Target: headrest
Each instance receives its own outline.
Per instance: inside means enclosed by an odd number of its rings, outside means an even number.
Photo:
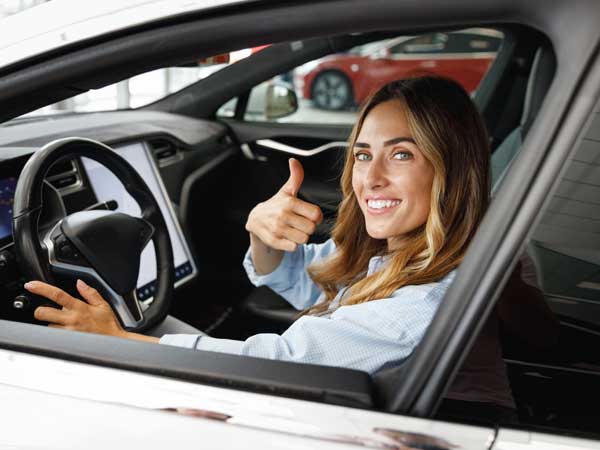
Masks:
[[[554,53],[550,45],[543,45],[537,49],[532,65],[527,85],[522,115],[520,123],[523,131],[523,136],[527,133],[539,110],[552,81],[556,68],[556,61]]]

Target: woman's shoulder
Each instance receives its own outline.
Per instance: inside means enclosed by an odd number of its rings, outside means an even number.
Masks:
[[[436,281],[428,283],[418,284],[412,284],[406,285],[396,290],[392,296],[392,298],[402,297],[414,300],[422,300],[429,299],[435,302],[439,301],[443,296],[454,279],[456,275],[456,270],[453,270]]]
[[[438,280],[430,283],[407,285],[395,291],[391,296],[346,307],[341,307],[332,314],[332,318],[348,318],[353,321],[360,321],[360,323],[377,324],[377,332],[387,334],[395,338],[416,332],[415,330],[423,330],[430,321],[441,302],[448,287],[454,278],[455,274],[451,272]]]
[[[359,304],[367,309],[385,309],[390,308],[390,310],[414,307],[423,308],[436,308],[443,298],[448,288],[455,277],[455,270],[450,272],[438,280],[429,283],[419,284],[409,284],[397,289],[388,297],[372,301]]]

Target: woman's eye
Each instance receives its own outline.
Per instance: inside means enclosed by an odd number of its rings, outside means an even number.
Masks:
[[[370,159],[370,155],[369,155],[366,153],[356,153],[354,156],[357,161],[367,161]]]
[[[393,159],[398,160],[408,160],[412,158],[413,157],[412,153],[404,151],[402,151],[394,153],[393,158]]]

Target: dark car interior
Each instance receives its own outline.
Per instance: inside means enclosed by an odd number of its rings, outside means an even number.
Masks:
[[[326,240],[340,200],[338,182],[350,126],[250,121],[243,119],[252,89],[261,82],[291,70],[308,61],[386,37],[405,33],[387,27],[384,31],[347,32],[301,40],[294,46],[280,34],[269,36],[256,34],[249,38],[247,46],[279,42],[149,106],[127,111],[71,114],[12,120],[0,127],[0,185],[3,199],[12,196],[19,176],[31,155],[53,140],[73,136],[97,140],[118,150],[137,147],[145,151],[158,173],[157,182],[181,246],[174,265],[175,289],[168,313],[216,337],[241,340],[260,332],[282,333],[299,314],[269,288],[251,286],[241,264],[250,241],[243,225],[253,206],[273,195],[288,177],[287,160],[292,155],[301,161],[307,175],[298,196],[321,207],[326,220],[312,237],[313,243]],[[27,277],[16,256],[10,227],[0,239],[0,340],[4,347],[159,374],[200,382],[362,408],[437,417],[479,424],[490,424],[467,406],[460,416],[445,415],[439,390],[432,394],[428,409],[414,411],[417,390],[407,393],[398,387],[408,372],[421,364],[426,345],[420,346],[405,365],[371,377],[359,371],[243,358],[206,352],[199,359],[194,351],[182,349],[157,352],[153,346],[130,342],[110,350],[112,339],[81,334],[76,341],[39,325],[32,317],[36,299],[27,298],[21,286]],[[540,346],[506,330],[502,332],[503,355],[518,409],[519,425],[550,431],[597,434],[597,406],[600,402],[600,318],[598,304],[569,296],[571,307],[565,307],[565,296],[558,298],[544,279],[544,272],[565,262],[533,241],[522,250],[534,261],[538,286],[561,326],[556,340]],[[505,35],[496,58],[473,98],[488,125],[492,150],[493,195],[511,180],[506,175],[517,158],[557,74],[557,57],[552,41],[540,31],[521,25],[499,23],[493,26]],[[45,175],[40,233],[46,233],[59,218],[81,210],[114,210],[110,193],[99,192],[98,169],[79,157],[56,162]],[[79,83],[69,81],[43,98],[33,93],[14,103],[14,111],[29,110],[148,69],[120,63],[116,57],[113,66]],[[183,64],[192,57],[232,50],[226,39],[215,40],[211,48],[186,46],[165,63]],[[147,306],[151,303],[156,287],[152,277],[137,289],[138,299]],[[237,98],[234,117],[217,117],[216,110],[230,98]],[[294,155],[272,146],[273,141],[298,150]],[[30,328],[17,342],[12,339],[26,322]],[[450,375],[439,389],[443,391],[452,379]],[[424,26],[412,34],[432,32]],[[327,150],[313,154],[312,150],[325,146]],[[106,51],[99,42],[97,52]]]

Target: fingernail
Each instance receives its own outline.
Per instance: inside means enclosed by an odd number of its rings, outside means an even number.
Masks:
[[[87,288],[88,286],[83,280],[79,279],[78,279],[76,283],[78,288]]]
[[[34,281],[28,281],[30,282],[26,282],[23,286],[25,289],[30,290],[34,288],[35,288],[36,284]]]

